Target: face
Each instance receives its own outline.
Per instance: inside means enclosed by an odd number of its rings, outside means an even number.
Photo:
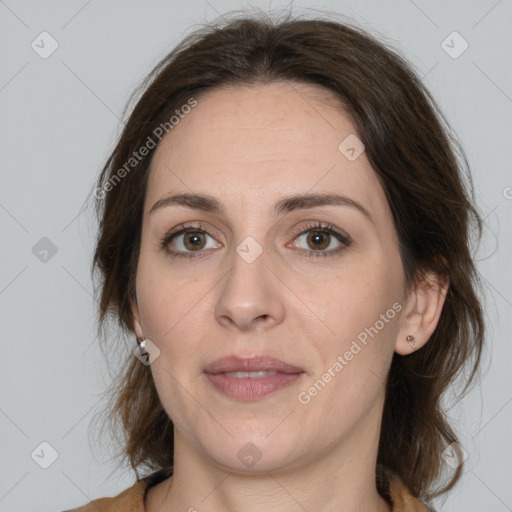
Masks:
[[[174,424],[178,446],[225,468],[242,472],[273,471],[309,463],[321,454],[339,453],[351,443],[368,440],[378,428],[384,397],[385,381],[403,317],[404,277],[392,216],[382,188],[363,150],[359,157],[354,125],[329,92],[315,86],[287,83],[218,89],[198,98],[198,105],[161,141],[153,157],[147,189],[136,284],[137,304],[133,306],[136,335],[148,338],[161,352],[150,366],[161,402]],[[210,201],[184,197],[203,195]],[[217,360],[233,356],[225,366]]]

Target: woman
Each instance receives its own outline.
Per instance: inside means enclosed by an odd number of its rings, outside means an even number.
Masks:
[[[275,21],[262,14],[222,20],[192,34],[158,64],[149,77],[95,190],[101,222],[93,265],[101,274],[99,325],[114,317],[133,338],[135,348],[113,388],[110,418],[125,432],[121,451],[137,474],[137,483],[116,497],[98,499],[77,510],[187,511],[258,510],[432,511],[431,499],[451,489],[461,476],[465,455],[441,408],[440,397],[465,365],[471,367],[466,389],[478,371],[484,331],[470,241],[482,222],[472,203],[470,183],[457,159],[458,146],[435,102],[406,62],[396,53],[356,27],[330,20],[290,18]]]

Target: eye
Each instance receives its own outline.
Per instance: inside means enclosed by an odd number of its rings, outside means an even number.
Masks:
[[[309,253],[308,257],[322,257],[335,255],[351,244],[351,240],[349,236],[340,232],[329,224],[319,222],[306,226],[306,231],[303,227],[297,239],[302,243],[307,245],[303,249]]]
[[[214,238],[209,234],[203,226],[199,225],[181,225],[164,236],[160,243],[161,248],[166,251],[169,256],[176,257],[196,258],[204,256],[205,249],[212,249],[222,247],[221,243],[216,243]],[[322,257],[335,255],[350,245],[352,241],[349,236],[339,231],[329,224],[317,222],[303,227],[294,240],[307,244],[305,248],[298,247],[310,257]],[[287,246],[296,247],[295,243]]]
[[[182,225],[168,234],[160,242],[161,248],[166,250],[169,255],[176,257],[199,257],[204,249],[209,249],[221,247],[221,244],[208,243],[208,238],[214,240],[201,225],[191,226]]]

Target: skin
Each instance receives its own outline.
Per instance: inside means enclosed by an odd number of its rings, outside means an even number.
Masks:
[[[150,366],[160,399],[175,428],[175,475],[149,490],[145,508],[150,512],[167,510],[250,511],[390,511],[391,507],[377,492],[374,476],[385,391],[385,381],[394,351],[405,357],[414,350],[405,337],[415,335],[417,351],[427,342],[439,319],[447,285],[432,286],[421,280],[413,290],[406,290],[394,224],[384,192],[364,152],[352,162],[337,148],[341,141],[356,131],[349,116],[343,112],[330,92],[313,85],[285,82],[273,84],[215,89],[198,98],[198,105],[160,142],[152,160],[144,210],[141,249],[136,281],[137,299],[133,304],[134,333],[147,338],[159,348],[160,354]],[[226,397],[212,387],[203,371],[208,362],[234,354],[246,356],[266,354],[305,369],[298,383],[254,401],[241,401]],[[402,308],[364,347],[306,404],[300,403],[297,394],[310,388],[348,350],[359,333],[371,326],[397,302]],[[274,204],[282,197],[313,192],[342,194],[364,206],[372,220],[352,206],[328,205],[275,215]],[[148,213],[157,200],[177,193],[204,193],[215,197],[225,208],[223,215],[176,204]],[[200,244],[200,254],[184,244],[185,235],[177,236],[166,248],[191,253],[193,258],[172,258],[159,241],[182,223],[200,223],[207,232]],[[331,235],[322,247],[324,252],[343,250],[326,257],[309,257],[318,243],[306,237],[320,228],[307,229],[314,222],[328,223],[353,240],[347,247]],[[235,250],[248,235],[260,244],[262,254],[249,264]],[[262,457],[249,469],[237,456],[238,450],[252,442]]]

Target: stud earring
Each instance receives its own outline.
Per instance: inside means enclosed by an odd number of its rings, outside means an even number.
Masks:
[[[406,339],[410,344],[412,341],[412,346],[413,350],[416,350],[415,341],[415,337],[412,335],[408,335]]]
[[[147,353],[146,348],[146,342],[145,338],[137,338],[137,342],[139,346],[141,355],[145,355]]]

